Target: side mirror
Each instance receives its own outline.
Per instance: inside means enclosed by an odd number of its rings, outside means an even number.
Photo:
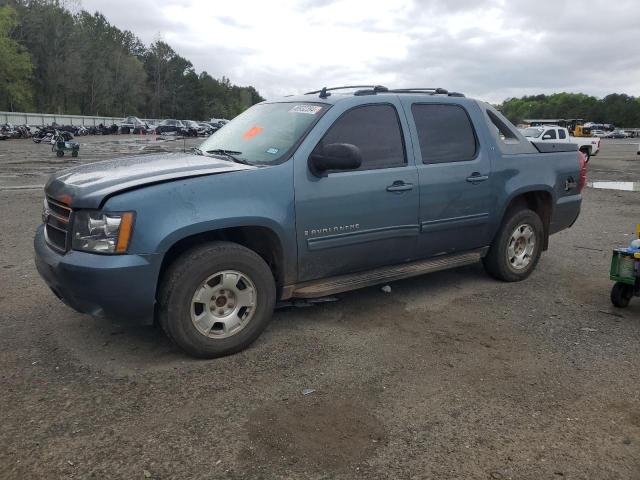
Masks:
[[[542,138],[543,140],[547,140],[551,139],[551,135],[547,134],[548,135],[544,135]]]
[[[354,170],[360,167],[362,162],[362,156],[359,148],[352,144],[340,143],[335,143],[324,146],[321,153],[312,153],[308,160],[308,166],[313,175],[320,177],[327,177],[327,171],[336,170]]]

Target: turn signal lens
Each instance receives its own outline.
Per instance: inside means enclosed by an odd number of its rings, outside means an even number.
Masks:
[[[128,248],[133,226],[133,212],[127,212],[122,214],[116,248],[116,253],[125,253]]]

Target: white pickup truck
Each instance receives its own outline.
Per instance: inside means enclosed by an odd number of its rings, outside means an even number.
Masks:
[[[538,142],[561,143],[573,143],[578,145],[578,150],[584,153],[588,161],[591,156],[596,156],[600,148],[600,143],[601,139],[597,137],[576,137],[570,136],[568,130],[565,128],[553,125],[547,125],[545,126],[529,127],[520,130],[525,137],[532,141]]]

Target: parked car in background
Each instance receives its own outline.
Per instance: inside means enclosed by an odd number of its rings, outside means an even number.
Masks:
[[[210,135],[215,132],[218,128],[215,128],[210,124],[206,122],[198,122],[202,132],[202,135],[206,136]]]
[[[119,132],[123,134],[136,133],[134,134],[143,133],[149,133],[151,129],[147,123],[143,121],[139,118],[134,116],[129,116],[122,121],[119,125]]]
[[[57,297],[80,312],[116,318],[117,322],[159,323],[171,339],[195,357],[214,357],[234,353],[250,345],[268,325],[276,300],[322,297],[393,280],[482,261],[489,275],[507,282],[523,281],[533,272],[543,251],[549,247],[549,236],[573,225],[579,215],[586,172],[584,157],[573,143],[529,142],[506,118],[488,104],[440,89],[391,90],[378,86],[339,96],[323,90],[251,106],[193,152],[127,157],[73,167],[52,176],[45,186],[44,212],[35,237],[36,267]],[[516,289],[524,297],[535,284]]]
[[[595,129],[597,130],[592,130],[591,134],[593,138],[594,137],[605,137],[609,134],[608,133],[602,130],[601,130]]]
[[[530,127],[520,130],[522,134],[532,142],[555,143],[561,144],[564,143],[571,143],[577,145],[577,147],[585,156],[588,162],[590,157],[598,154],[600,147],[600,138],[594,137],[578,137],[570,136],[569,132],[566,128],[555,125],[546,125],[548,126]]]
[[[182,122],[185,127],[185,135],[194,137],[200,135],[202,130],[202,127],[196,122],[192,120],[182,120]]]
[[[157,134],[164,135],[168,134],[173,135],[185,135],[186,129],[185,125],[179,120],[171,119],[166,119],[159,123],[155,130]]]
[[[606,138],[613,138],[618,139],[629,138],[630,134],[623,130],[622,130],[617,129],[613,131],[606,134]]]
[[[229,123],[229,120],[224,119],[220,119],[212,118],[209,123],[213,124],[211,125],[216,125],[219,129],[228,123]]]

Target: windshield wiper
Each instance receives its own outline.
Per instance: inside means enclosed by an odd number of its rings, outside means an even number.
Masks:
[[[237,163],[248,165],[250,165],[250,163],[243,159],[241,159],[235,156],[243,153],[239,151],[220,149],[214,149],[212,150],[207,150],[206,153],[216,155],[221,155],[226,157]]]

